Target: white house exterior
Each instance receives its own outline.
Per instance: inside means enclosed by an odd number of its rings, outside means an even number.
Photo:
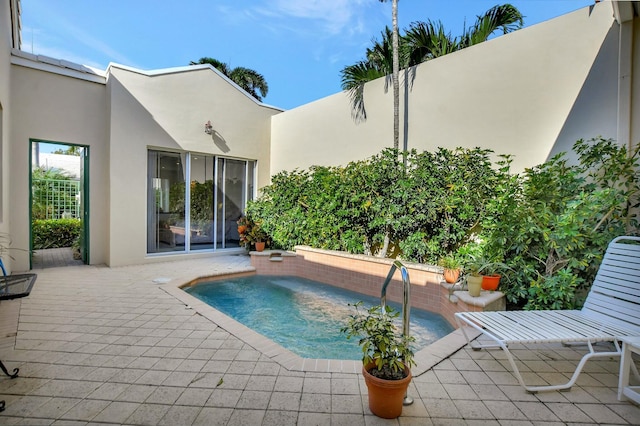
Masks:
[[[392,143],[392,95],[384,91],[384,78],[371,82],[365,88],[365,102],[369,119],[357,125],[351,118],[348,96],[342,92],[289,111],[259,103],[208,65],[148,71],[113,64],[101,72],[62,60],[32,55],[20,50],[19,0],[8,0],[0,5],[0,233],[10,234],[13,248],[30,249],[29,170],[31,146],[38,142],[52,142],[83,147],[88,263],[115,266],[159,261],[186,256],[204,256],[238,250],[235,221],[247,202],[276,172],[315,165],[338,165],[372,156]],[[408,147],[420,150],[458,146],[491,148],[498,153],[513,154],[517,170],[538,164],[560,151],[567,150],[577,138],[610,137],[630,146],[640,141],[640,23],[638,2],[603,2],[417,66],[412,89],[404,92],[401,115],[406,121],[401,139]],[[11,271],[25,271],[31,267],[28,251],[15,250],[2,259]],[[204,132],[204,123],[212,121],[211,135]]]

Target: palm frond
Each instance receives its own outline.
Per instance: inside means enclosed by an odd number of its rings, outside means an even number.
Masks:
[[[405,40],[409,66],[413,66],[425,61],[446,55],[459,49],[457,39],[451,36],[450,32],[446,32],[442,21],[429,21],[425,22],[415,22],[411,24],[405,35]]]
[[[359,61],[356,64],[344,67],[341,72],[342,76],[341,81],[342,90],[346,91],[351,101],[352,111],[352,117],[357,122],[365,121],[367,117],[364,103],[364,89],[365,83],[386,75],[384,71],[381,70],[372,63],[367,61]]]
[[[496,5],[490,9],[482,16],[478,16],[474,25],[470,28],[466,28],[461,40],[462,47],[466,47],[486,41],[497,29],[502,29],[503,35],[523,27],[523,17],[519,10],[510,4]]]
[[[237,67],[232,69],[229,78],[259,101],[262,101],[262,97],[266,96],[268,92],[268,85],[263,75],[255,71],[255,70],[243,67]]]
[[[214,58],[210,57],[201,57],[197,62],[191,61],[189,65],[206,64],[210,64],[219,71],[226,76],[229,76],[231,70],[227,64]]]

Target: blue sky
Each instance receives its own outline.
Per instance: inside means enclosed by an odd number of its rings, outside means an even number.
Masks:
[[[340,92],[340,69],[364,58],[365,50],[386,25],[391,25],[391,2],[381,3],[377,0],[186,0],[179,1],[151,0],[123,0],[99,1],[77,0],[22,0],[22,24],[23,50],[104,69],[112,62],[147,70],[184,66],[204,56],[214,57],[231,65],[251,68],[264,75],[269,85],[269,92],[264,103],[288,109]],[[400,0],[399,5],[399,27],[406,28],[413,21],[441,20],[452,35],[460,35],[465,24],[470,25],[476,17],[500,2],[480,0]],[[593,4],[593,0],[516,0],[511,2],[525,17],[526,27]]]

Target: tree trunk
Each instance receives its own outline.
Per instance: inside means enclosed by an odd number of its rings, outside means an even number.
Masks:
[[[388,249],[390,242],[390,232],[388,228],[385,234],[384,239],[383,246],[377,255],[378,257],[382,258],[386,258],[387,256]]]
[[[392,39],[393,71],[392,75],[393,89],[393,99],[394,103],[393,107],[394,117],[394,149],[399,149],[399,46],[398,23],[398,0],[392,0],[392,22],[393,30]]]

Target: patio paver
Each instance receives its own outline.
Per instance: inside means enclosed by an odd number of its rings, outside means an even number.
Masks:
[[[398,420],[383,420],[371,415],[367,406],[366,387],[358,372],[312,372],[289,370],[275,359],[286,359],[276,351],[262,352],[249,334],[238,336],[199,313],[199,307],[176,297],[162,282],[167,277],[173,285],[203,276],[250,269],[248,257],[235,255],[115,268],[95,266],[75,266],[35,270],[39,277],[30,296],[12,304],[0,303],[0,320],[12,320],[17,331],[13,345],[2,340],[0,357],[10,369],[21,368],[18,379],[0,378],[0,399],[6,400],[7,410],[0,414],[0,424],[53,424],[282,425],[473,425],[640,424],[640,406],[616,400],[618,360],[591,360],[572,391],[528,394],[517,384],[501,351],[473,351],[466,346],[422,374],[415,376],[409,391],[415,401]],[[558,345],[520,346],[512,348],[528,379],[544,383],[563,380],[584,349]]]

